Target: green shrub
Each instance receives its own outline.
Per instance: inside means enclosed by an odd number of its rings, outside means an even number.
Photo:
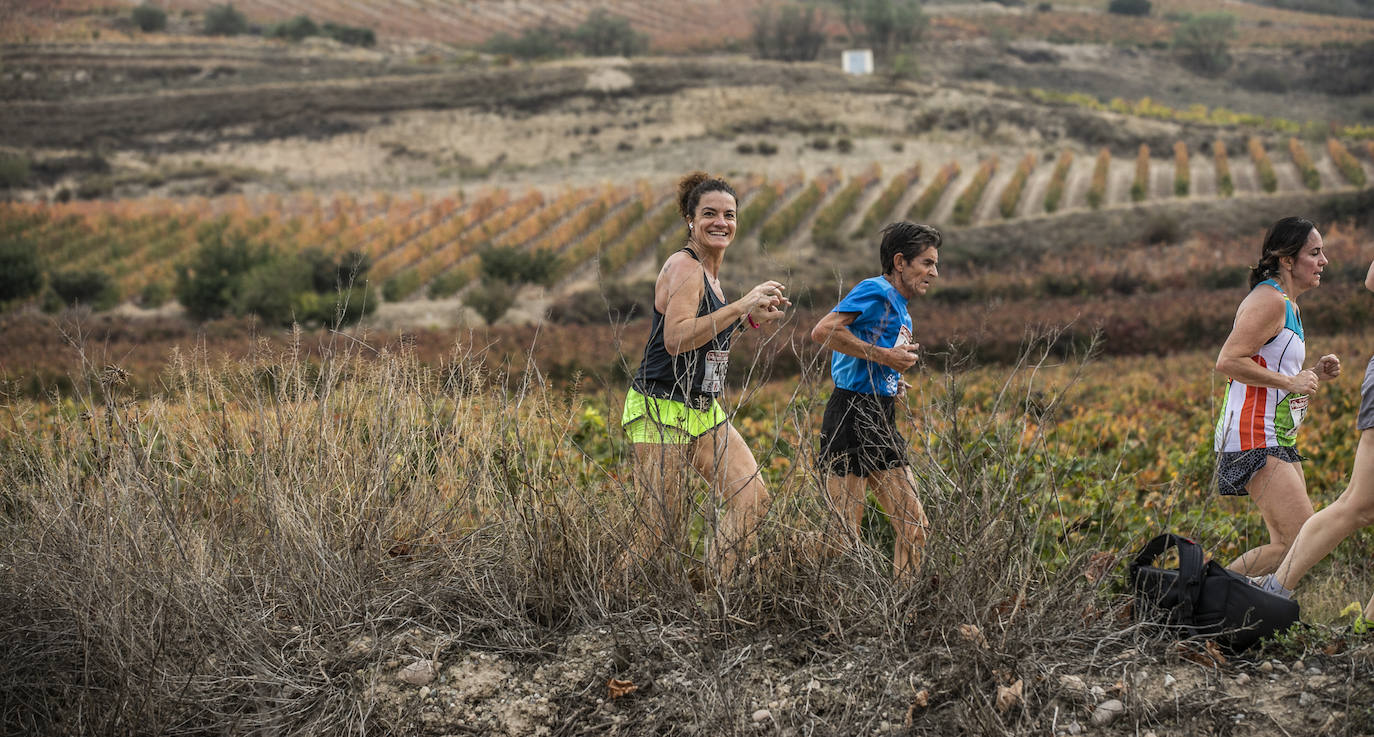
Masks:
[[[477,311],[487,323],[493,323],[503,315],[514,302],[517,290],[512,284],[500,281],[491,281],[478,285],[464,294],[463,303]]]
[[[603,8],[599,8],[592,11],[587,18],[571,32],[570,37],[573,44],[584,54],[590,56],[631,56],[644,53],[648,49],[649,39],[646,34],[635,31],[626,17],[612,13]]]
[[[248,273],[270,260],[270,253],[265,247],[252,245],[242,233],[229,230],[227,218],[204,225],[197,234],[198,247],[188,261],[178,266],[175,293],[178,299],[192,317],[203,320],[222,316],[230,312],[239,302],[245,287],[244,280]]]
[[[462,289],[471,280],[468,271],[457,269],[449,269],[437,275],[430,280],[427,291],[431,298],[440,299],[450,297]]]
[[[167,22],[167,13],[159,7],[148,2],[145,2],[131,10],[131,16],[134,24],[144,32],[155,32],[164,30]]]
[[[166,303],[171,296],[171,290],[165,282],[159,281],[153,281],[144,285],[140,292],[139,303],[146,308],[156,308]]]
[[[298,42],[308,37],[319,35],[320,29],[318,25],[306,15],[298,15],[286,21],[275,24],[269,28],[265,35],[270,38],[283,39]]]
[[[760,155],[769,156],[776,154],[779,151],[778,146],[770,141],[762,140],[757,143],[756,149]]]
[[[49,275],[49,283],[52,290],[64,306],[83,305],[98,310],[104,310],[114,306],[119,300],[119,290],[109,275],[102,271],[92,270],[58,271]]]
[[[479,254],[481,265],[481,273],[490,280],[514,283],[527,283],[550,284],[557,271],[558,255],[549,250],[542,248],[532,252],[523,250],[517,247],[493,247],[484,248]]]
[[[483,48],[490,53],[510,56],[518,59],[529,60],[551,59],[568,55],[568,30],[548,23],[524,29],[519,37],[513,37],[505,33],[494,34],[484,43]]]
[[[1219,75],[1230,67],[1232,61],[1229,51],[1229,42],[1235,35],[1236,16],[1226,13],[1205,13],[1190,17],[1176,28],[1173,41],[1174,48],[1184,66],[1200,74],[1211,76]]]
[[[214,5],[206,10],[204,18],[204,32],[208,35],[214,35],[231,36],[246,33],[249,28],[246,17],[231,4]]]
[[[338,24],[330,22],[324,22],[320,29],[321,34],[346,45],[365,47],[371,47],[375,45],[376,41],[375,33],[372,29]]]
[[[398,302],[405,299],[418,290],[422,283],[420,275],[411,268],[394,275],[385,282],[382,287],[383,297],[390,302]]]
[[[21,156],[5,154],[0,154],[0,189],[24,186],[28,182],[31,172],[29,160]]]
[[[311,282],[309,264],[299,257],[285,257],[273,254],[256,265],[245,274],[237,297],[232,306],[232,313],[240,315],[255,315],[272,324],[288,326],[295,322],[303,322],[310,318],[297,312],[299,294],[310,291]]]
[[[1136,16],[1147,16],[1151,13],[1152,7],[1150,0],[1112,0],[1108,5],[1108,12],[1114,14]]]
[[[756,51],[761,58],[785,61],[812,61],[816,58],[825,40],[824,17],[818,14],[814,7],[802,7],[790,4],[783,6],[775,15],[773,6],[764,6],[756,12],[751,37]]]
[[[364,284],[372,264],[369,256],[362,251],[351,250],[336,257],[317,248],[306,248],[297,257],[307,265],[310,277],[310,288],[318,292],[331,292]]]
[[[292,319],[297,322],[316,322],[331,327],[337,327],[358,323],[364,316],[375,312],[379,300],[374,292],[364,287],[359,287],[332,292],[301,292],[294,295],[291,308]]]
[[[316,322],[331,326],[353,323],[375,310],[379,297],[367,288],[366,274],[371,262],[363,253],[352,251],[343,254],[337,259],[315,248],[293,254],[274,254],[254,267],[244,276],[243,285],[232,311],[241,315],[255,315],[270,323],[286,326],[298,322]]]
[[[861,3],[852,3],[853,10],[846,8],[844,21],[852,39],[861,37],[858,31],[862,26],[862,38],[875,49],[886,52],[907,48],[920,39],[929,23],[921,8],[921,3],[916,0],[866,0]]]
[[[913,54],[903,52],[893,55],[888,64],[887,79],[892,83],[908,80],[916,80],[920,75],[920,68]]]
[[[0,303],[29,297],[38,292],[42,286],[42,275],[36,245],[25,239],[14,237],[0,238]]]

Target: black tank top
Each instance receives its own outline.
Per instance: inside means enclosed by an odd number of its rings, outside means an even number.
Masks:
[[[664,316],[655,305],[652,320],[650,337],[645,347],[642,361],[632,381],[633,388],[646,396],[680,401],[694,408],[703,410],[709,408],[711,401],[721,393],[728,361],[728,352],[731,340],[737,326],[734,321],[709,342],[699,348],[673,356],[667,352],[663,338]],[[729,301],[718,298],[703,271],[704,291],[697,313],[697,317],[705,316],[725,306]],[[682,248],[695,260],[700,262],[699,256],[690,249]]]

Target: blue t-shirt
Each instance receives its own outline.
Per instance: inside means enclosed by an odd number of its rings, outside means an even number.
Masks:
[[[885,277],[879,276],[864,280],[854,287],[831,312],[859,314],[847,328],[859,339],[884,348],[896,347],[912,341],[912,321],[907,309],[908,302]],[[833,350],[831,370],[836,387],[858,393],[897,396],[900,372],[875,362],[846,355]]]

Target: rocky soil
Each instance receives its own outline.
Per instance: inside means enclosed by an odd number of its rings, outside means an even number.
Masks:
[[[934,671],[905,664],[890,667],[891,658],[877,655],[904,645],[872,638],[842,649],[785,633],[751,632],[722,643],[698,641],[702,633],[674,627],[625,629],[611,625],[562,634],[536,653],[507,653],[465,646],[456,634],[411,630],[383,640],[357,640],[349,646],[372,660],[356,671],[361,694],[393,728],[405,733],[431,735],[712,734],[945,734],[1140,735],[1221,734],[1238,736],[1356,735],[1374,732],[1370,677],[1374,672],[1374,641],[1330,640],[1323,653],[1278,652],[1241,660],[1202,645],[1149,642],[1139,648],[1108,648],[1081,660],[1016,664],[1019,670],[972,677],[961,668],[954,645]],[[972,712],[987,705],[1003,721],[994,732],[981,732]],[[913,652],[907,662],[932,659]]]

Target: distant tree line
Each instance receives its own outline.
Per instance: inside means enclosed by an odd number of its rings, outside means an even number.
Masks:
[[[918,0],[832,0],[846,29],[849,44],[868,46],[880,55],[896,55],[919,40],[928,23]],[[814,5],[788,4],[777,7],[765,6],[756,13],[751,39],[758,55],[763,58],[790,61],[810,61],[817,57],[827,39],[824,29],[827,19],[825,13]]]
[[[230,36],[258,33],[269,38],[299,41],[312,36],[324,36],[349,45],[370,47],[376,44],[375,32],[368,28],[350,26],[327,21],[319,24],[304,14],[260,29],[251,25],[244,14],[235,8],[231,2],[210,7],[205,11],[202,28],[205,35]],[[144,32],[158,32],[167,29],[167,16],[166,11],[151,2],[145,2],[131,10],[133,23]]]
[[[603,9],[596,9],[580,24],[573,28],[547,23],[525,29],[518,37],[499,32],[488,39],[483,48],[490,53],[528,60],[557,58],[578,53],[588,56],[632,56],[645,53],[649,47],[648,35],[634,30],[627,18]]]

